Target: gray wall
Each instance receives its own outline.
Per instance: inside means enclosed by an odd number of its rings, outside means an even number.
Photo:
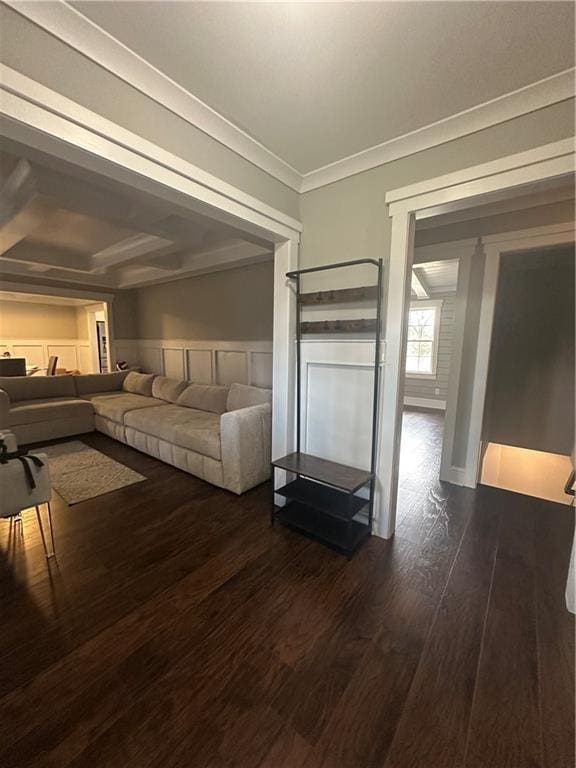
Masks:
[[[391,227],[385,204],[385,194],[389,190],[525,150],[574,135],[574,100],[568,100],[448,143],[387,164],[302,195],[301,216],[304,227],[301,252],[302,267],[354,258],[381,257],[387,260],[389,256]],[[353,275],[342,269],[341,284],[362,284],[367,278],[367,273],[359,270]],[[320,288],[322,278],[317,279]]]
[[[574,248],[566,247],[558,250],[506,255],[502,257],[495,313],[483,435],[486,441],[567,455],[572,452],[574,445],[574,275]]]
[[[137,337],[144,339],[250,340],[271,340],[273,324],[273,263],[271,259],[266,262],[147,287],[136,290],[137,320]]]
[[[569,222],[574,220],[574,199],[551,204],[527,208],[522,210],[500,214],[428,229],[416,229],[415,243],[416,247],[472,238],[479,236],[524,230],[533,227],[544,226]]]
[[[438,357],[436,376],[432,378],[416,378],[406,375],[404,396],[446,401],[454,332],[455,310],[455,299],[454,295],[442,297],[434,295],[434,299],[442,298],[443,302],[440,321]],[[440,388],[440,394],[435,394],[435,388]]]

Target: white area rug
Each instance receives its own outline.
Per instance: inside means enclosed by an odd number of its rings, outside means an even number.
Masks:
[[[144,476],[79,441],[72,441],[40,449],[49,456],[50,471],[53,489],[71,506],[78,503],[145,480]]]

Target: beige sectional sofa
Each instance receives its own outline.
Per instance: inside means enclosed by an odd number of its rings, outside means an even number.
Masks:
[[[20,444],[30,444],[84,433],[96,430],[218,486],[239,494],[268,479],[270,471],[271,435],[271,391],[234,383],[230,387],[203,385],[133,372],[119,372],[111,374],[40,377],[0,377],[0,429],[11,429]]]

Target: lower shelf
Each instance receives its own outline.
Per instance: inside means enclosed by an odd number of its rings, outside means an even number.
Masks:
[[[337,551],[348,556],[352,555],[370,534],[369,524],[355,520],[345,522],[300,503],[292,501],[279,510],[275,518],[288,527]]]

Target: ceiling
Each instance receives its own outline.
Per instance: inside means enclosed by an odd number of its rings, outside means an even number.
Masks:
[[[420,299],[431,299],[456,293],[458,274],[458,259],[446,259],[438,261],[421,263],[413,267],[412,274],[412,297]]]
[[[71,2],[76,10],[303,174],[429,125],[570,68],[574,65],[574,5],[569,2],[506,2],[242,3],[176,2],[156,2]]]
[[[24,275],[112,288],[129,288],[252,263],[271,257],[271,245],[257,237],[253,238],[225,224],[196,213],[182,209],[108,179],[76,169],[53,158],[46,158],[29,149],[20,148],[20,152],[0,152],[0,271],[5,275]]]

